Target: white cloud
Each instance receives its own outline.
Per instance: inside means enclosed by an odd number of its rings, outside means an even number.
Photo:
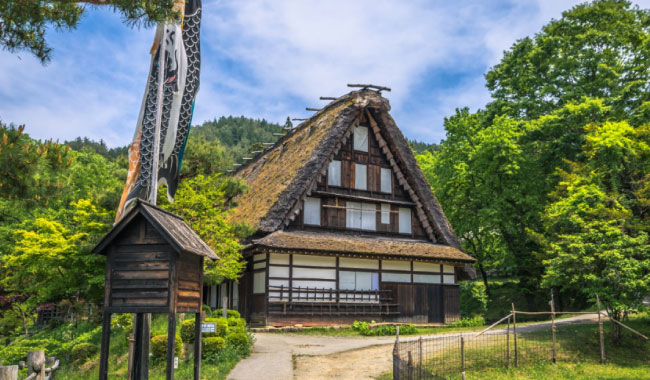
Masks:
[[[442,121],[460,107],[480,108],[490,99],[482,76],[516,40],[538,32],[542,26],[578,2],[574,0],[501,0],[497,1],[471,0],[454,2],[417,0],[283,0],[204,0],[202,82],[195,110],[195,123],[225,115],[242,115],[282,122],[286,116],[306,116],[305,106],[321,106],[318,96],[338,96],[348,92],[347,83],[366,82],[389,86],[394,90],[386,95],[393,105],[393,115],[408,137],[437,142],[444,134]],[[55,55],[51,64],[43,68],[29,53],[13,54],[0,51],[0,120],[25,124],[34,137],[69,139],[79,136],[103,139],[113,146],[127,144],[133,133],[148,70],[152,30],[130,30],[121,22],[120,18],[104,8],[100,11],[92,8],[78,31],[51,34]],[[638,1],[642,7],[650,7],[650,0]]]

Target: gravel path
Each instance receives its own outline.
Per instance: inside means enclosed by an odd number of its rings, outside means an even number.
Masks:
[[[255,342],[251,356],[241,361],[228,376],[228,380],[312,380],[329,379],[354,380],[373,379],[383,372],[390,370],[392,365],[391,352],[395,338],[391,336],[387,337],[367,337],[353,336],[349,337],[315,336],[286,333],[255,333]],[[556,321],[557,324],[583,323],[597,320],[596,315],[582,315]],[[531,331],[547,328],[551,322],[542,322],[534,324],[518,327],[519,331]],[[434,336],[458,336],[459,332],[449,334],[437,334]],[[472,332],[465,335],[476,334]]]

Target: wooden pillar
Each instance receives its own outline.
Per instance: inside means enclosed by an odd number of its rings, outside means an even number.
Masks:
[[[200,380],[202,350],[202,348],[201,316],[201,313],[195,313],[195,331],[194,354],[194,380]]]
[[[423,351],[422,336],[420,336],[419,339],[419,354],[418,373],[418,379],[422,379],[423,361]]]
[[[148,379],[149,349],[150,321],[148,320],[151,316],[151,314],[137,313],[135,315],[134,328],[134,340],[135,338],[134,346],[133,363],[132,380],[144,380]]]
[[[596,295],[597,304],[598,320],[599,331],[600,345],[601,358],[601,362],[603,365],[606,361],[604,342],[603,323],[602,325],[601,311],[599,297],[600,296]]]
[[[168,329],[167,344],[168,342],[167,351],[167,361],[166,376],[166,380],[174,380],[174,369],[175,347],[176,321],[176,313],[170,312],[168,320]]]
[[[554,298],[552,290],[551,291],[551,299],[550,303],[551,313],[551,321],[552,343],[552,359],[553,363],[556,363],[557,358],[556,341],[556,334],[555,317]]]
[[[102,328],[102,336],[101,343],[99,375],[99,380],[108,380],[108,358],[109,354],[110,334],[110,329],[111,313],[104,311],[103,315]]]
[[[9,366],[0,366],[0,380],[18,380],[18,366],[16,365],[13,365]]]
[[[512,309],[513,327],[514,347],[514,366],[517,367],[518,365],[517,335],[516,328],[516,313],[514,305],[514,303],[512,303]]]

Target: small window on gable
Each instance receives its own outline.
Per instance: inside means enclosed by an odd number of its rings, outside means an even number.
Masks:
[[[390,204],[382,203],[381,206],[381,223],[384,224],[390,224],[390,212],[391,208]]]
[[[380,183],[380,191],[384,193],[391,193],[392,191],[391,170],[392,169],[386,168],[381,168]]]
[[[406,234],[410,234],[411,232],[411,209],[409,208],[399,208],[399,218],[398,222],[399,228],[399,233]]]
[[[346,228],[369,230],[376,230],[376,206],[374,203],[346,202]]]
[[[328,172],[328,185],[331,186],[341,186],[341,161],[334,160],[329,163]]]
[[[304,224],[313,225],[320,225],[321,218],[320,215],[320,198],[306,197],[304,204]]]
[[[353,140],[354,146],[354,150],[368,152],[368,128],[359,126],[354,128],[354,135]]]
[[[367,190],[367,165],[355,163],[355,189],[362,190]]]

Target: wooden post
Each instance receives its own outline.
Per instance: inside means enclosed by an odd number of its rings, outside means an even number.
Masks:
[[[228,297],[223,297],[222,300],[222,316],[223,318],[227,318],[227,311]]]
[[[108,358],[109,354],[110,334],[110,329],[111,313],[104,311],[103,315],[102,328],[102,335],[100,357],[99,380],[108,380]]]
[[[513,327],[514,347],[514,366],[518,368],[518,352],[517,348],[518,348],[517,342],[516,321],[516,313],[514,305],[514,303],[512,303],[512,309]]]
[[[414,372],[412,355],[411,351],[408,351],[408,380],[414,380]]]
[[[399,328],[400,328],[398,324],[396,327],[396,343],[399,344]]]
[[[465,341],[463,336],[462,335],[460,339],[461,359],[461,372],[462,380],[465,380]]]
[[[599,297],[600,296],[596,295],[597,304],[598,320],[599,332],[600,342],[601,364],[605,364],[606,360],[604,342],[603,323],[602,325],[601,311]]]
[[[135,339],[132,333],[127,339],[128,339],[128,356],[127,375],[127,379],[132,379],[133,374],[134,356],[134,343]]]
[[[394,345],[394,348],[392,353],[393,361],[393,380],[400,380],[400,370],[401,368],[398,347],[398,342],[396,341]],[[14,380],[16,379],[12,379],[10,380]]]
[[[166,380],[174,380],[174,369],[175,347],[176,319],[176,314],[170,311],[168,321],[168,327],[167,344],[168,342],[167,351],[167,361],[166,376]]]
[[[36,373],[36,380],[45,380],[45,350],[37,350],[35,351],[28,351],[27,357],[28,375],[31,375],[32,373]]]
[[[553,363],[556,363],[557,358],[556,343],[556,335],[555,318],[554,299],[553,292],[551,289],[551,299],[550,303],[551,313],[551,321],[552,343],[552,359]]]
[[[195,331],[194,354],[194,380],[200,380],[201,365],[202,349],[202,344],[201,346],[202,341],[201,322],[201,313],[195,313]]]
[[[511,366],[510,365],[510,317],[508,317],[507,322],[507,327],[506,334],[507,338],[506,351],[506,357],[507,367]]]
[[[422,336],[420,336],[419,339],[419,353],[418,372],[418,379],[422,379],[423,361],[423,353]]]
[[[9,366],[0,366],[0,380],[18,380],[18,366],[16,365],[13,365]]]

